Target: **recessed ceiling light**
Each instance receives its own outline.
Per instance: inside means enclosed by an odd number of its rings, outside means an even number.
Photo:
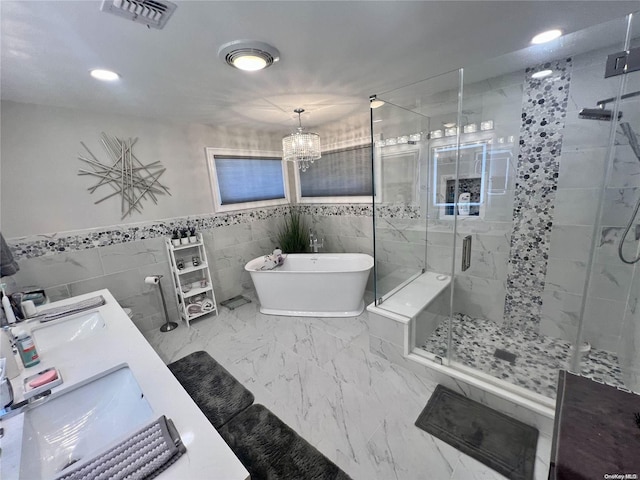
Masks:
[[[562,35],[562,31],[558,29],[552,29],[554,30],[549,30],[541,33],[535,36],[531,40],[531,44],[542,44],[553,40],[558,38]]]
[[[90,74],[93,78],[105,81],[113,81],[119,79],[120,75],[115,72],[109,70],[101,69],[94,69],[90,71]]]
[[[544,70],[533,73],[531,76],[534,79],[541,79],[550,76],[553,72],[554,71],[550,70],[546,69],[548,70]]]
[[[219,57],[229,65],[242,70],[249,71],[256,71],[268,67],[279,60],[279,51],[274,47],[266,43],[262,42],[247,40],[237,40],[222,45],[218,51]]]

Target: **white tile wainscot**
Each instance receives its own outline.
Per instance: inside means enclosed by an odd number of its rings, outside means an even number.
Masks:
[[[17,403],[22,400],[22,386],[23,379],[49,367],[58,367],[64,381],[62,385],[53,388],[51,397],[56,396],[90,378],[124,363],[128,365],[153,411],[155,418],[164,415],[173,421],[187,450],[184,455],[159,476],[163,479],[196,479],[200,478],[228,480],[249,478],[249,474],[241,463],[132,322],[108,290],[104,289],[48,304],[46,308],[73,303],[99,295],[105,298],[106,304],[97,309],[106,321],[106,328],[98,334],[68,343],[41,353],[41,362],[34,368],[24,369],[21,375],[12,380]],[[4,455],[0,468],[0,477],[6,480],[17,478],[21,458],[9,459]],[[17,416],[2,422],[5,429],[5,435],[0,441],[0,447],[3,452],[10,450],[20,432],[10,428],[6,422],[14,420]],[[36,321],[23,324],[28,330],[41,324]],[[170,336],[172,332],[162,334]]]

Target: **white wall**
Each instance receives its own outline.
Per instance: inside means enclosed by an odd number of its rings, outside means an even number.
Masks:
[[[0,147],[1,156],[0,201],[0,228],[5,238],[82,229],[213,212],[212,198],[204,147],[267,149],[280,148],[280,139],[257,131],[246,135],[225,128],[194,124],[178,124],[170,122],[11,102],[2,102],[0,111],[2,128]],[[77,176],[78,169],[86,167],[77,157],[81,153],[86,153],[80,143],[84,142],[98,159],[108,163],[106,153],[100,143],[100,132],[123,139],[139,137],[132,151],[143,164],[158,160],[168,169],[159,181],[169,188],[172,196],[159,197],[157,206],[150,201],[144,201],[142,211],[121,221],[120,199],[116,196],[97,205],[92,204],[113,191],[103,186],[91,195],[86,189],[96,183],[92,178]]]

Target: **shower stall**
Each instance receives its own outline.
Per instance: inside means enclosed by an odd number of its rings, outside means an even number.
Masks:
[[[640,70],[640,61],[640,17],[636,14],[576,32],[544,45],[538,45],[372,97],[371,119],[375,199],[374,210],[375,301],[369,306],[373,328],[371,349],[396,348],[402,357],[469,375],[488,385],[551,407],[555,398],[558,369],[567,369],[628,390],[640,391],[640,192]],[[628,51],[632,61],[623,69]],[[381,319],[396,322],[381,326]]]

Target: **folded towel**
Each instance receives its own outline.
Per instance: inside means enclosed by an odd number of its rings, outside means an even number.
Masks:
[[[284,262],[286,257],[282,255],[281,250],[277,249],[270,255],[265,255],[263,259],[263,264],[260,268],[260,270],[272,270],[277,267],[281,266]]]
[[[172,421],[164,416],[143,428],[127,439],[117,445],[85,463],[79,466],[71,465],[69,471],[56,478],[60,480],[112,480],[127,479],[134,480],[155,478],[177,460],[186,450]]]
[[[39,319],[40,323],[51,321],[69,315],[102,306],[106,303],[104,297],[100,295],[101,296],[92,297],[88,299],[71,304],[39,311],[37,315],[31,318]]]
[[[19,266],[13,257],[8,245],[0,232],[0,277],[14,275],[19,270]]]

